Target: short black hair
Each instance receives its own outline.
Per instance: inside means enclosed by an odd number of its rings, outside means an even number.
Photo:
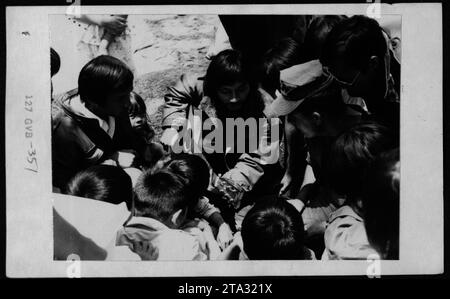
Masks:
[[[258,80],[263,88],[270,93],[279,88],[280,80],[280,71],[282,70],[301,63],[302,61],[302,50],[300,44],[292,38],[284,38],[277,42],[274,46],[267,51],[264,55],[258,71]]]
[[[329,155],[328,167],[329,181],[333,189],[342,195],[347,195],[350,200],[361,197],[363,178],[368,167],[379,153],[389,150],[395,147],[395,141],[390,131],[385,127],[373,122],[367,122],[355,125],[338,136],[332,145]]]
[[[210,176],[209,167],[207,163],[203,158],[198,155],[191,154],[185,153],[181,153],[173,156],[171,160],[166,164],[167,169],[183,178],[187,191],[188,197],[189,195],[191,205],[194,206],[198,203],[199,198],[205,194],[209,185],[210,180]]]
[[[52,77],[56,74],[57,74],[60,69],[61,63],[60,57],[58,53],[52,48],[50,48],[50,63],[51,77]]]
[[[244,59],[240,51],[228,49],[222,51],[213,57],[207,69],[204,79],[204,91],[205,95],[210,96],[213,100],[217,91],[220,86],[234,83],[238,81],[251,83],[251,66]]]
[[[346,16],[342,15],[318,15],[313,17],[306,30],[304,39],[305,53],[306,59],[309,60],[319,59],[322,52],[323,46],[326,40],[328,34],[338,23],[347,18]]]
[[[206,74],[203,78],[203,89],[205,96],[209,97],[218,117],[220,118],[227,117],[228,110],[224,104],[218,99],[217,94],[220,87],[224,85],[235,84],[233,83],[240,82],[247,83],[250,89],[245,105],[239,112],[243,118],[259,116],[262,112],[264,108],[264,103],[261,98],[257,96],[257,83],[256,66],[248,58],[244,58],[241,52],[231,49],[226,49],[213,57],[207,69]]]
[[[144,171],[138,179],[135,188],[135,192],[136,196],[135,201],[135,215],[152,218],[162,222],[166,221],[170,216],[172,214],[178,210],[188,207],[188,199],[184,182],[182,178],[168,170],[163,168],[164,169],[150,170]]]
[[[96,200],[103,201],[114,204],[118,204],[122,202],[126,203],[130,210],[133,196],[132,182],[130,177],[122,168],[109,165],[95,165],[79,172],[68,182],[66,189],[66,193],[70,195],[88,198]]]
[[[357,69],[363,69],[367,66],[371,56],[376,56],[382,59],[387,52],[387,45],[381,28],[377,20],[361,15],[357,15],[343,20],[334,26],[327,36],[322,52],[320,60],[323,65],[328,66],[332,66],[337,59],[343,59],[346,64]]]
[[[84,66],[80,72],[78,80],[78,91],[82,101],[89,101],[101,105],[105,103],[107,95],[119,92],[124,92],[128,90],[132,91],[134,77],[132,72],[126,64],[120,60],[111,56],[105,55],[101,55],[91,60]]]
[[[258,203],[248,212],[243,221],[241,231],[244,247],[244,251],[250,260],[288,260],[305,259],[305,255],[304,238],[305,238],[304,225],[300,212],[285,200],[281,198],[276,198],[276,200]]]
[[[141,114],[145,114],[147,113],[145,101],[143,99],[140,95],[133,91],[130,94],[130,98],[129,115],[131,115],[135,116]]]
[[[399,219],[400,207],[399,203],[400,189],[400,163],[399,147],[390,151],[381,153],[374,161],[368,169],[363,185],[363,197],[362,195],[364,222],[368,238],[371,245],[379,252],[383,259],[399,259]]]

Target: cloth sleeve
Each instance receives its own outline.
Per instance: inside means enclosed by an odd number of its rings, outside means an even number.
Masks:
[[[257,150],[252,153],[245,153],[241,155],[235,166],[223,175],[224,178],[231,179],[246,191],[250,191],[258,181],[264,174],[264,166],[274,164],[278,162],[279,156],[280,128],[280,121],[276,117],[271,119],[266,119],[262,127],[262,132]]]
[[[168,88],[168,91],[164,98],[165,102],[163,109],[162,127],[163,131],[161,138],[161,142],[165,144],[171,145],[171,141],[174,133],[176,133],[176,129],[184,125],[186,121],[187,117],[186,117],[189,105],[198,106],[203,97],[203,88],[202,81],[197,80],[195,77],[183,74],[175,86]]]

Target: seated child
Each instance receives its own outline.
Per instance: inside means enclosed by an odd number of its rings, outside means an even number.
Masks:
[[[197,155],[183,153],[174,156],[172,160],[167,163],[167,169],[184,178],[189,197],[190,198],[192,207],[189,211],[188,219],[194,219],[196,216],[208,220],[209,223],[218,229],[217,236],[217,241],[222,249],[228,246],[231,242],[233,238],[233,235],[229,225],[224,220],[219,210],[214,205],[210,204],[209,199],[204,196],[210,183],[210,173],[208,165],[204,159]]]
[[[393,148],[394,144],[394,140],[386,128],[375,123],[364,123],[355,126],[340,135],[331,147],[329,164],[330,183],[333,189],[341,196],[346,198],[345,205],[340,208],[331,214],[327,224],[324,236],[325,248],[322,258],[323,260],[346,259],[365,259],[371,254],[376,254],[375,250],[369,244],[364,226],[363,209],[361,198],[362,179],[370,164],[380,152]]]
[[[72,90],[62,95],[53,101],[54,109],[52,109],[52,151],[53,185],[61,189],[65,187],[70,178],[78,172],[91,166],[99,164],[108,159],[114,160],[119,167],[126,168],[135,165],[137,161],[136,157],[137,144],[128,116],[128,108],[130,104],[129,95],[133,87],[133,75],[129,68],[118,59],[108,56],[99,56],[86,64],[80,72],[77,89]]]
[[[399,148],[387,152],[381,153],[370,167],[364,180],[362,200],[363,204],[363,212],[365,227],[368,239],[371,246],[376,249],[382,259],[399,259],[399,198],[400,176],[400,171]]]
[[[114,204],[126,203],[128,210],[131,210],[133,194],[132,181],[128,174],[123,169],[119,167],[107,165],[95,165],[79,172],[71,179],[67,186],[65,194],[102,201]]]
[[[247,214],[243,220],[241,234],[237,233],[233,242],[221,255],[219,259],[236,259],[239,254],[239,259],[262,260],[310,260],[315,259],[314,253],[309,249],[304,246],[305,231],[301,215],[292,204],[281,198],[274,200],[269,200],[262,202],[258,202]]]
[[[152,141],[155,135],[155,131],[150,125],[148,117],[146,110],[146,106],[144,101],[140,95],[133,91],[130,94],[130,99],[129,116],[131,125],[138,139],[140,149],[139,150],[143,158],[143,166],[146,168],[152,167],[163,155],[164,151],[162,144]]]
[[[135,188],[136,197],[133,217],[126,222],[123,228],[118,231],[116,241],[116,245],[128,245],[131,250],[135,251],[135,247],[148,243],[155,249],[151,259],[172,261],[179,260],[206,260],[211,257],[210,253],[212,248],[216,253],[218,248],[211,230],[207,227],[202,227],[205,238],[201,242],[197,236],[194,236],[180,229],[181,225],[185,222],[189,204],[189,197],[186,196],[186,188],[182,178],[165,169],[159,169],[154,172],[150,170],[145,171],[139,179]]]

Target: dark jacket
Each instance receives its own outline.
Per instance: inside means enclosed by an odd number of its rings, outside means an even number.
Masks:
[[[270,175],[271,169],[276,166],[279,166],[278,162],[279,140],[270,140],[270,133],[272,129],[281,129],[279,124],[271,128],[269,121],[261,113],[261,117],[264,121],[264,126],[258,129],[258,134],[261,139],[270,141],[264,149],[260,147],[255,152],[235,153],[206,153],[203,150],[203,155],[209,163],[214,173],[232,180],[246,191],[252,190],[255,185],[266,173]],[[182,75],[180,79],[175,86],[169,88],[168,92],[165,96],[165,104],[163,112],[163,119],[162,124],[163,134],[160,141],[173,147],[172,135],[168,133],[171,128],[185,126],[193,120],[193,115],[196,111],[201,113],[203,123],[208,119],[216,119],[216,112],[211,106],[209,97],[205,96],[203,92],[203,81],[191,76]],[[199,126],[200,133],[203,137],[208,135],[211,130],[205,131],[200,123]],[[192,131],[198,131],[195,127]]]
[[[120,117],[115,117],[115,130],[112,138],[100,127],[97,120],[84,117],[71,110],[69,104],[70,100],[78,96],[78,90],[74,89],[57,97],[52,103],[52,155],[53,185],[63,190],[71,177],[81,170],[85,169],[90,166],[100,163],[117,150],[124,149],[136,149],[136,145],[133,138],[134,134],[127,114]],[[92,159],[92,155],[99,150],[103,153],[98,157]]]

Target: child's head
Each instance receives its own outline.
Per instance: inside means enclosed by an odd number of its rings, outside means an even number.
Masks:
[[[311,21],[305,33],[304,43],[307,59],[310,60],[318,59],[321,55],[323,46],[325,42],[326,38],[328,34],[336,24],[348,17],[340,15],[320,15],[314,17]]]
[[[364,175],[368,167],[379,153],[394,148],[394,140],[387,128],[375,123],[362,123],[353,127],[339,135],[331,147],[328,164],[329,167],[330,183],[335,191],[342,195],[346,195],[352,199],[357,199],[361,196],[362,180]]]
[[[341,88],[336,84],[331,84],[325,88],[325,89],[306,99],[288,116],[290,120],[298,130],[300,130],[306,138],[310,138],[318,136],[326,136],[333,135],[338,127],[336,124],[340,122],[345,115],[346,107],[342,97]]]
[[[381,153],[375,160],[369,168],[364,180],[362,201],[365,227],[370,244],[378,251],[383,259],[399,259],[399,205],[400,171],[399,148],[390,151]]]
[[[96,108],[98,110],[107,115],[117,116],[127,112],[130,104],[130,93],[133,88],[133,74],[127,65],[118,59],[111,56],[102,55],[95,58],[90,61],[84,66],[80,72],[78,80],[78,90],[81,100]]]
[[[170,171],[184,179],[185,184],[190,200],[191,205],[194,206],[196,205],[199,199],[207,190],[209,184],[210,178],[210,174],[208,165],[206,161],[201,157],[197,155],[190,154],[184,153],[176,155],[166,164],[166,168]]]
[[[138,216],[152,218],[164,223],[173,229],[184,221],[185,214],[189,203],[189,199],[186,195],[185,181],[179,176],[166,169],[159,169],[155,171],[148,170],[142,173],[136,184],[135,189],[136,198],[135,199],[135,215]]]
[[[300,213],[293,206],[283,199],[279,198],[275,201],[261,203],[255,205],[244,218],[241,231],[245,253],[250,260],[293,260],[305,258],[304,235],[304,224]]]
[[[224,110],[230,112],[240,111],[249,98],[251,93],[252,86],[252,75],[248,63],[243,58],[242,54],[235,50],[228,49],[221,52],[213,58],[208,67],[204,80],[204,93],[211,98],[214,106],[220,110]]]
[[[97,166],[92,166],[76,174],[68,183],[66,193],[70,195],[88,198],[103,201],[114,204],[118,204],[122,202],[126,203],[128,208],[131,210],[133,194],[132,183],[131,179],[123,169],[119,167],[107,165],[95,165]]]
[[[52,48],[50,48],[50,57],[51,77],[58,73],[59,70],[61,65],[61,62],[59,54]]]
[[[130,105],[128,111],[129,116],[131,125],[134,130],[140,133],[146,137],[146,138],[150,139],[154,137],[154,132],[149,125],[145,102],[140,95],[133,91],[130,94]]]
[[[281,70],[285,69],[297,64],[301,63],[301,46],[292,38],[284,38],[279,41],[270,49],[265,54],[261,66],[260,74],[261,78],[259,80],[262,87],[275,98],[275,90],[279,89],[280,73]]]
[[[386,82],[386,63],[385,59],[388,49],[387,43],[379,23],[375,20],[366,16],[357,15],[343,20],[334,26],[327,36],[325,43],[322,48],[321,62],[332,75],[346,88],[351,96],[362,96],[366,100],[370,97],[383,98],[387,87]],[[380,85],[382,82],[384,86]]]

